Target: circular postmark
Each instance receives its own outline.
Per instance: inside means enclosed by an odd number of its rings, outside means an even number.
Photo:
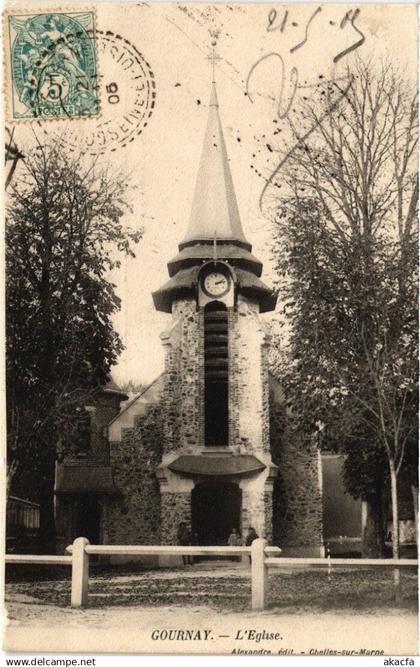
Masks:
[[[123,148],[135,140],[147,126],[155,105],[156,86],[153,72],[148,62],[136,47],[123,37],[111,31],[96,30],[98,61],[98,86],[100,102],[100,116],[96,118],[84,118],[79,122],[69,122],[61,141],[68,149],[96,156]],[[47,127],[39,120],[40,125],[46,134],[51,134],[51,126]]]

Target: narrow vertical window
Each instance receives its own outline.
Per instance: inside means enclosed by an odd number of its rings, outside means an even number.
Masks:
[[[204,347],[205,383],[204,401],[205,421],[205,446],[212,447],[221,447],[228,446],[229,427],[228,422],[228,313],[225,305],[216,301],[205,306],[204,319]]]

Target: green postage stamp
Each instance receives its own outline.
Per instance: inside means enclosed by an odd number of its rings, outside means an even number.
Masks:
[[[67,12],[35,13],[23,15],[7,14],[6,19],[6,37],[8,68],[8,110],[12,119],[76,118],[86,116],[97,116],[99,112],[97,73],[97,59],[95,39],[95,15],[93,11]]]

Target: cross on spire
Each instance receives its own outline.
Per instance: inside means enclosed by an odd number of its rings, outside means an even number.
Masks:
[[[220,116],[215,84],[213,82],[208,107],[208,120],[197,177],[195,192],[192,204],[190,221],[186,235],[182,243],[187,243],[199,241],[213,244],[213,258],[217,256],[220,243],[228,241],[249,245],[244,235],[242,227],[230,169]]]
[[[211,31],[212,39],[211,43],[212,49],[212,50],[211,54],[206,58],[211,62],[212,66],[212,83],[215,83],[215,68],[216,62],[221,60],[222,58],[216,54],[215,47],[217,44],[217,40],[219,33],[218,31],[213,31],[212,33]]]

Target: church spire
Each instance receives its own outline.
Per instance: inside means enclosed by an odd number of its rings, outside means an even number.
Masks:
[[[190,219],[187,233],[180,247],[196,242],[202,241],[212,243],[215,237],[220,241],[231,241],[249,245],[244,235],[239,214],[220,117],[216,87],[213,74],[213,79],[209,104],[207,127],[198,172]]]
[[[175,302],[180,299],[191,298],[197,303],[198,277],[203,264],[212,261],[217,264],[228,263],[234,273],[236,293],[258,302],[261,313],[273,310],[276,305],[276,294],[261,281],[262,263],[251,254],[252,246],[246,239],[241,224],[220,117],[215,81],[215,61],[220,59],[213,50],[211,58],[213,69],[212,86],[208,109],[208,120],[201,156],[189,224],[186,236],[179,246],[179,253],[167,264],[170,280],[152,294],[156,309],[160,311],[170,313]]]

